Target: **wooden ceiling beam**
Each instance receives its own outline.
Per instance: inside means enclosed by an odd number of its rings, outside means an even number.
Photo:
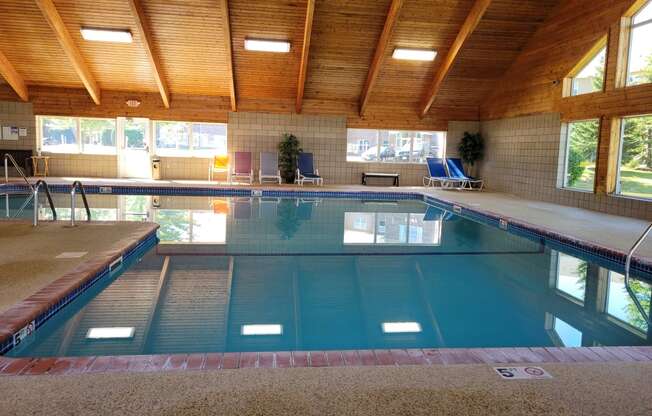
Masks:
[[[364,116],[365,111],[368,104],[371,92],[377,80],[386,51],[389,46],[394,28],[398,19],[399,12],[403,4],[403,0],[392,0],[381,35],[378,41],[374,55],[370,66],[365,84],[363,88],[360,100],[360,117]]]
[[[229,85],[231,108],[232,111],[237,111],[237,99],[234,80],[232,44],[228,0],[220,0],[220,6],[223,23],[223,36],[226,53],[228,77],[229,79]]]
[[[299,77],[297,86],[296,107],[296,112],[301,113],[304,91],[307,74],[307,70],[311,37],[313,19],[315,4],[315,0],[308,0],[305,24],[304,32],[302,53],[300,67]]]
[[[100,89],[91,71],[65,25],[52,0],[35,0],[45,19],[53,30],[57,39],[65,52],[82,82],[95,104],[100,105]]]
[[[161,63],[158,55],[153,47],[152,36],[143,7],[139,0],[128,0],[137,26],[143,40],[143,45],[153,70],[155,81],[159,90],[165,108],[170,108],[170,98],[169,89],[161,68]]]
[[[457,36],[443,61],[435,73],[433,80],[422,102],[421,108],[419,116],[424,117],[428,112],[435,99],[444,80],[450,70],[462,47],[466,41],[474,31],[490,4],[492,0],[476,0],[460,29]]]
[[[11,63],[0,50],[0,75],[5,78],[8,83],[16,93],[23,101],[29,101],[28,91],[25,83],[23,78],[15,69]]]

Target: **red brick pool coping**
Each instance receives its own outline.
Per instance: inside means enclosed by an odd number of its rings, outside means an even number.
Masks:
[[[27,298],[15,304],[0,314],[0,342],[12,337],[14,333],[19,331],[66,296],[90,280],[120,257],[127,253],[143,241],[149,238],[160,227],[156,223],[147,223],[144,227],[134,230],[113,244],[109,249],[96,253],[90,260],[80,264]],[[101,222],[103,226],[108,222]]]
[[[561,363],[632,362],[652,362],[652,346],[632,347],[580,347],[576,348],[538,347],[533,348],[411,349],[322,351],[263,352],[150,355],[29,358],[16,358],[0,357],[0,376],[51,375],[105,373],[116,372],[150,372],[215,370],[249,368],[293,368],[326,367],[410,366],[415,365],[426,366],[470,364],[503,365]]]

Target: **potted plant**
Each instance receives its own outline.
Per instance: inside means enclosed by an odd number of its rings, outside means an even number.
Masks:
[[[285,133],[283,139],[278,145],[279,155],[279,167],[282,177],[286,183],[292,183],[296,172],[298,155],[303,151],[299,146],[299,141],[293,134]]]
[[[464,135],[459,144],[458,149],[460,157],[464,163],[470,166],[469,173],[470,175],[475,176],[475,162],[482,159],[484,152],[484,139],[480,133],[476,133],[472,134],[468,132],[464,132]]]

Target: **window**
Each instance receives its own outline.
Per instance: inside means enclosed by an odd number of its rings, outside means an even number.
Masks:
[[[43,116],[36,119],[39,124],[40,144],[42,150],[46,152],[62,153],[107,154],[116,154],[116,119],[83,118],[71,117],[57,117]]]
[[[616,192],[623,195],[639,198],[652,198],[652,115],[626,117],[621,120],[621,133],[619,163]]]
[[[347,129],[347,162],[378,162],[401,163],[425,163],[427,156],[443,157],[445,142],[445,132],[402,131],[392,130]]]
[[[80,122],[81,140],[83,153],[92,154],[116,154],[116,123],[115,119],[103,119],[81,118]]]
[[[576,328],[559,318],[551,314],[546,312],[545,316],[546,324],[545,322],[546,328],[552,339],[555,344],[556,345],[564,347],[582,347],[582,332]]]
[[[627,290],[624,281],[624,276],[615,272],[609,272],[607,302],[606,311],[608,315],[614,318],[618,321],[643,332],[647,332],[648,325],[645,319],[641,314],[632,298]],[[633,278],[629,280],[629,285],[644,310],[649,311],[652,291],[652,285]]]
[[[218,154],[227,154],[227,145],[226,124],[204,123],[192,123],[165,121],[155,121],[155,136],[156,154],[162,156],[203,157],[211,157]]]
[[[573,96],[590,93],[603,90],[604,84],[605,61],[606,55],[606,46],[604,46],[594,55],[589,55],[591,56],[590,60],[579,69],[575,74],[571,76],[571,90],[570,95]]]
[[[557,255],[557,270],[556,289],[562,293],[563,295],[580,302],[583,302],[585,298],[585,293],[588,262],[576,258],[559,252]]]
[[[626,84],[627,86],[643,84],[652,82],[652,42],[649,40],[652,39],[652,2],[648,2],[632,17],[631,24],[631,30],[629,40],[629,49],[627,67],[627,77]]]
[[[425,219],[425,214],[413,213],[399,213],[345,212],[344,223],[344,232],[343,243],[347,244],[412,245],[429,245],[436,246],[441,244],[442,225],[440,220],[431,220]]]
[[[566,125],[565,138],[565,153],[564,168],[563,187],[577,190],[588,191],[593,191],[595,174],[595,164],[600,124],[599,120],[587,120],[571,122]]]
[[[77,129],[77,123],[75,118],[69,117],[40,117],[41,149],[46,152],[61,153],[79,153],[79,139]]]

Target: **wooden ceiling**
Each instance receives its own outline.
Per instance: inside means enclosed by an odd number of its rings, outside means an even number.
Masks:
[[[380,58],[373,86],[369,91],[365,115],[392,112],[419,115],[428,90],[475,3],[488,0],[315,0],[311,36],[305,37],[308,0],[62,0],[1,0],[0,5],[0,51],[31,90],[43,87],[85,88],[82,81],[37,3],[52,2],[100,90],[151,93],[161,92],[153,62],[146,47],[148,39],[154,59],[159,61],[158,73],[169,92],[172,107],[175,95],[230,97],[232,78],[238,107],[295,112],[304,38],[309,39],[303,100],[307,112],[359,111],[360,101],[391,5],[400,8]],[[559,0],[492,0],[483,12],[478,24],[461,45],[435,94],[429,114],[451,111],[476,117],[479,106]],[[105,28],[129,29],[135,38],[132,44],[105,43],[84,41],[79,33],[82,26]],[[290,40],[292,50],[287,54],[251,52],[243,49],[246,37]],[[435,48],[439,54],[434,62],[395,61],[391,56],[394,47]],[[140,6],[144,25],[150,36],[144,36],[131,3]],[[230,29],[231,44],[224,37],[226,28]]]

